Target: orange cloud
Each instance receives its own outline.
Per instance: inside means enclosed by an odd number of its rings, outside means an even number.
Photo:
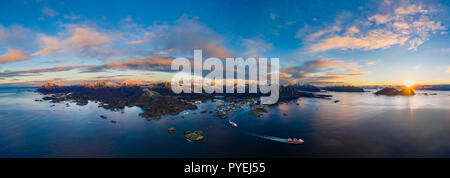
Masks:
[[[111,39],[108,35],[98,32],[91,28],[83,27],[74,27],[74,29],[68,29],[71,31],[71,35],[69,38],[63,39],[56,37],[52,37],[45,35],[38,35],[38,42],[43,49],[42,49],[32,54],[34,55],[42,55],[49,54],[53,52],[64,52],[70,50],[87,50],[94,49],[98,46],[107,43],[111,41]]]
[[[359,37],[347,36],[337,36],[326,38],[319,42],[313,45],[309,48],[309,52],[313,53],[335,49],[340,49],[344,50],[349,49],[357,49],[370,50],[384,48],[399,44],[402,45],[408,40],[408,38],[392,32],[384,30],[371,30],[367,35]]]
[[[424,14],[429,12],[427,11],[429,10],[424,10],[421,5],[411,4],[413,5],[411,5],[407,7],[400,7],[394,10],[395,14],[404,15],[408,15],[420,13]]]
[[[173,60],[172,58],[167,58],[153,57],[155,58],[139,59],[135,59],[129,60],[122,62],[118,62],[106,64],[105,66],[109,68],[119,68],[126,69],[130,68],[141,69],[161,69],[166,67],[170,67]]]
[[[19,50],[12,49],[8,49],[8,52],[0,57],[0,63],[7,63],[11,62],[22,61],[28,59],[28,56],[23,51]]]
[[[73,36],[65,41],[65,43],[69,43],[70,45],[76,49],[83,49],[83,48],[95,46],[109,42],[110,40],[109,36],[106,35],[89,28],[82,28],[78,27],[74,29]]]

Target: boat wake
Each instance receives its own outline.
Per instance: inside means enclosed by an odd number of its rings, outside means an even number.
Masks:
[[[262,135],[248,132],[244,132],[246,133],[253,136],[268,140],[284,143],[295,144],[299,144],[303,143],[303,140],[299,139],[299,141],[295,141],[295,142],[290,139],[286,138],[283,138],[271,136],[263,135]]]
[[[252,133],[253,132],[243,131],[242,131],[243,133],[260,138],[268,140],[273,141],[284,143],[295,144],[301,144],[305,142],[301,139],[299,139],[293,138],[295,139],[287,138],[283,138],[271,136],[264,135]],[[237,125],[229,119],[229,124],[234,125],[232,126],[237,127]],[[239,117],[246,115],[244,114]],[[247,112],[246,114],[248,114]]]

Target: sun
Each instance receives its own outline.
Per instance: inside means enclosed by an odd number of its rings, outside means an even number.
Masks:
[[[415,84],[415,82],[410,80],[407,80],[403,83],[408,87],[410,87]]]

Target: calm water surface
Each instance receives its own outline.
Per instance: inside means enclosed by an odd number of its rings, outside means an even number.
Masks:
[[[253,116],[250,110],[239,109],[228,118],[238,124],[238,128],[231,127],[226,120],[219,119],[209,114],[199,114],[201,110],[213,110],[220,102],[200,104],[198,110],[188,112],[186,119],[179,116],[165,116],[161,119],[148,121],[137,115],[143,111],[136,107],[126,108],[121,112],[114,112],[98,108],[98,104],[91,102],[83,107],[71,103],[69,107],[64,103],[37,102],[33,99],[44,97],[30,88],[0,88],[0,157],[450,157],[450,91],[418,91],[438,94],[428,96],[418,95],[410,97],[397,96],[393,97],[375,96],[371,93],[328,93],[334,96],[332,100],[305,98],[269,107],[269,112],[260,117]],[[184,130],[203,130],[205,139],[198,142],[189,142],[184,137]],[[301,138],[306,142],[302,145],[292,145],[269,139],[273,137],[284,138]],[[177,128],[176,132],[167,132],[170,127]],[[105,115],[109,119],[101,119],[98,115]],[[332,101],[341,100],[337,104]],[[118,123],[111,123],[112,119]]]

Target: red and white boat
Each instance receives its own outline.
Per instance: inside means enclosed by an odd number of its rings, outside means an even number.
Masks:
[[[288,139],[288,143],[297,144],[301,144],[305,142],[301,139],[297,139],[295,138],[293,139]]]
[[[229,120],[229,124],[233,126],[234,127],[238,127],[237,124]]]

